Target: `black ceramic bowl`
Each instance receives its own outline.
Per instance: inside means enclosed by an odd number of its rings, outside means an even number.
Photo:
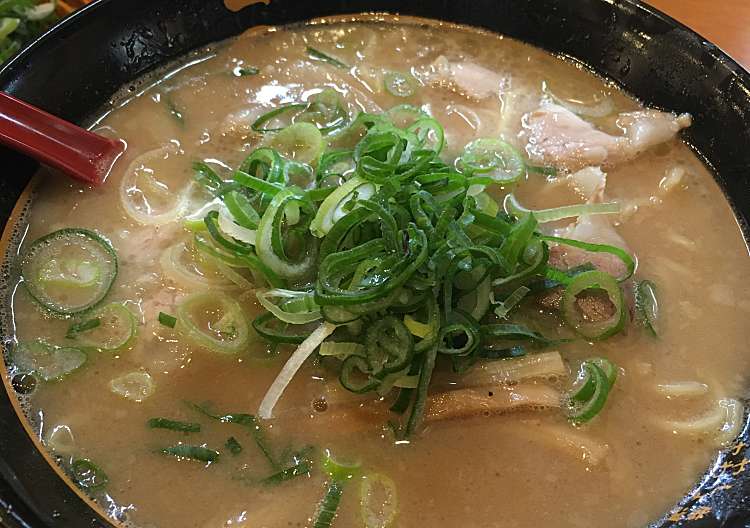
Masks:
[[[634,0],[330,0],[324,1],[272,0],[268,6],[259,2],[235,13],[227,9],[222,0],[99,0],[68,18],[16,56],[0,72],[0,88],[65,119],[80,123],[105,104],[116,90],[158,66],[202,45],[227,38],[257,24],[283,24],[327,15],[377,11],[434,18],[481,27],[516,38],[577,61],[616,83],[649,105],[691,112],[697,124],[684,132],[684,138],[712,168],[746,234],[750,209],[750,75],[720,50],[674,20]],[[24,430],[5,391],[0,390],[0,524],[9,527],[102,527],[111,526],[59,477]],[[733,527],[750,526],[750,460],[748,428],[744,428],[741,438],[723,455],[690,495],[674,506],[655,526]],[[12,208],[34,171],[34,163],[11,152],[0,151],[4,173],[0,181],[0,223],[5,224]]]

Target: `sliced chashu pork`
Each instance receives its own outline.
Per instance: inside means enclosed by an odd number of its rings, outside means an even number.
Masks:
[[[689,114],[680,115],[648,109],[640,111],[623,113],[618,116],[617,123],[624,135],[615,136],[604,132],[564,107],[548,101],[543,101],[540,107],[524,116],[524,130],[523,135],[526,141],[526,151],[533,163],[565,168],[571,170],[576,170],[586,166],[611,165],[632,159],[647,149],[670,140],[682,129],[691,125],[691,118]]]

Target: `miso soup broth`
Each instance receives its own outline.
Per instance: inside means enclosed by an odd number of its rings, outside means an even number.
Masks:
[[[130,87],[91,127],[128,145],[104,185],[92,189],[57,177],[39,180],[7,250],[17,272],[5,293],[13,318],[4,322],[8,390],[15,391],[30,424],[55,463],[115,521],[138,527],[600,527],[640,527],[660,519],[695,484],[723,448],[729,447],[743,424],[748,363],[746,325],[750,310],[748,251],[729,206],[707,169],[678,137],[681,128],[702,126],[676,107],[662,112],[645,106],[577,65],[511,39],[472,29],[423,20],[365,16],[287,27],[253,29],[237,38],[195,53],[177,66]]]

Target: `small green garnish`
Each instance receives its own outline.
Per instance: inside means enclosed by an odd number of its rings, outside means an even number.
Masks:
[[[201,432],[201,425],[197,423],[186,422],[157,417],[158,418],[151,418],[147,423],[148,427],[154,429],[165,429],[182,432]]]
[[[184,444],[180,444],[160,450],[162,453],[174,456],[180,458],[195,460],[208,463],[216,461],[220,454],[216,451],[203,446],[196,446]]]
[[[348,70],[349,66],[337,59],[323,52],[312,47],[308,46],[306,49],[307,55],[312,59],[328,63],[336,67]]]
[[[256,75],[260,73],[260,69],[256,67],[248,66],[243,67],[238,67],[233,70],[233,73],[237,76],[251,76]]]
[[[300,476],[309,474],[311,470],[310,464],[305,460],[283,469],[261,480],[262,484],[271,486],[276,485],[294,478]]]
[[[177,318],[164,312],[160,312],[158,316],[159,323],[162,325],[170,328],[174,328],[177,322]]]
[[[95,318],[86,321],[72,324],[69,328],[67,332],[65,337],[68,339],[74,339],[80,333],[99,327],[101,325],[101,321],[99,318]]]
[[[656,285],[647,279],[636,283],[635,294],[635,302],[636,320],[647,329],[650,334],[655,337],[659,337],[659,308]]]
[[[82,488],[88,490],[95,490],[104,487],[109,481],[108,477],[98,466],[88,459],[75,459],[71,465],[71,472],[73,480]]]
[[[277,461],[266,438],[265,430],[254,415],[243,413],[229,413],[221,414],[212,412],[209,407],[187,402],[189,406],[204,415],[220,422],[235,424],[247,428],[251,434],[257,446],[274,469],[280,469],[280,465]]]
[[[0,4],[0,62],[4,62],[26,44],[46,31],[59,18],[55,13],[55,2],[47,2],[37,5],[35,1],[25,0],[3,0]]]
[[[235,437],[231,436],[226,441],[225,445],[230,452],[234,455],[239,454],[243,449],[241,444],[237,441]]]

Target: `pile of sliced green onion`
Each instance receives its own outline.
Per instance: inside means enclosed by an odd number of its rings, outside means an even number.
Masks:
[[[420,422],[436,358],[447,357],[460,372],[482,359],[521,355],[529,347],[549,345],[552,341],[522,324],[488,324],[493,300],[499,305],[493,312],[506,320],[532,284],[551,278],[566,286],[573,299],[580,281],[548,265],[548,243],[569,244],[591,251],[608,252],[621,259],[631,274],[634,260],[619,248],[542,236],[533,212],[504,213],[486,190],[491,186],[509,187],[526,176],[526,165],[518,149],[497,138],[483,138],[468,144],[455,164],[440,157],[446,140],[441,124],[417,108],[403,104],[381,115],[362,113],[351,120],[337,92],[327,88],[304,101],[281,106],[259,117],[252,128],[267,135],[262,144],[225,180],[204,164],[196,165],[196,178],[216,200],[201,226],[191,221],[197,249],[235,270],[243,268],[268,287],[256,293],[266,311],[253,321],[254,330],[271,343],[293,343],[301,345],[265,397],[258,417],[271,418],[274,405],[298,368],[325,340],[327,356],[338,359],[340,384],[355,393],[399,391],[394,409],[406,414],[401,431],[405,436],[413,432]],[[620,277],[606,279],[598,272],[599,281],[589,287],[604,287],[618,307],[618,320],[601,323],[593,330],[565,316],[572,329],[589,339],[601,339],[622,329]],[[225,305],[227,314],[236,310]]]

